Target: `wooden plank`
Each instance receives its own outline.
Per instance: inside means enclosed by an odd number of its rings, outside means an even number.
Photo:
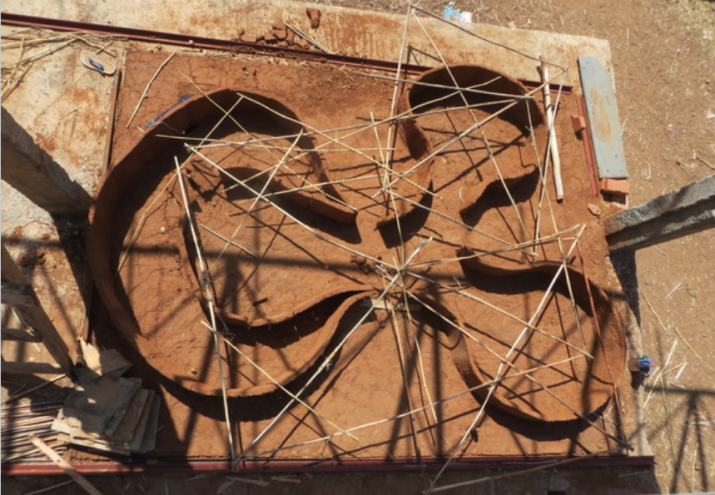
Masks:
[[[141,386],[141,380],[137,378],[118,378],[110,376],[104,376],[83,384],[82,388],[76,388],[72,390],[66,399],[61,410],[52,426],[54,430],[76,436],[87,437],[93,435],[102,438],[118,426],[128,407]]]
[[[35,307],[16,306],[15,311],[21,316],[25,323],[39,333],[42,337],[43,343],[53,357],[61,367],[61,371],[69,374],[74,364],[69,353],[69,343],[61,336],[39,303],[36,294],[32,290],[32,298],[36,303]],[[10,283],[26,285],[26,279],[7,251],[3,243],[1,247],[2,256],[1,261],[1,275],[3,280]]]
[[[13,328],[2,328],[0,336],[2,340],[14,341],[31,342],[42,342],[42,339],[41,335],[25,330],[21,329]]]
[[[3,304],[14,305],[18,305],[32,307],[36,306],[36,302],[32,296],[32,290],[31,286],[24,284],[15,284],[3,281],[2,280],[0,296]]]
[[[600,178],[627,178],[628,174],[625,161],[625,155],[622,141],[618,111],[611,75],[601,64],[596,57],[588,56],[582,56],[578,58],[581,81],[587,112],[590,132],[594,150],[596,163]]]
[[[53,363],[31,362],[22,362],[2,361],[2,365],[1,369],[2,373],[33,374],[53,374],[62,373],[63,369],[57,364]]]
[[[81,475],[64,459],[48,445],[34,434],[30,434],[29,438],[34,445],[45,455],[56,464],[69,476],[82,487],[85,491],[91,495],[102,495],[102,493],[97,489],[85,478]]]

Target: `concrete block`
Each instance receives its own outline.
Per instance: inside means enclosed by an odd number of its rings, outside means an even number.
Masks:
[[[622,251],[638,249],[701,231],[715,226],[715,174],[672,193],[658,197],[640,206],[623,211],[608,219],[606,226],[606,234],[611,251]]]
[[[73,214],[86,215],[91,202],[89,194],[78,184],[71,179],[63,168],[54,161],[52,157],[37,144],[25,129],[21,127],[8,111],[3,107],[1,111],[2,137],[2,167],[1,171],[2,179],[19,191],[34,203],[52,214]]]

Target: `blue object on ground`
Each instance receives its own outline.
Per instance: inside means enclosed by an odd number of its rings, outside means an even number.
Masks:
[[[103,65],[90,57],[88,57],[88,60],[93,67],[99,72],[103,75],[108,75],[105,71]]]
[[[641,373],[646,377],[650,377],[650,371],[652,368],[652,362],[650,357],[643,355],[638,361],[638,367]]]

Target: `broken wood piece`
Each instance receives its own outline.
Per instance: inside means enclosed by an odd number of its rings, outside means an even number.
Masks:
[[[68,396],[57,418],[53,424],[53,430],[77,436],[89,436],[96,435],[100,437],[112,433],[118,425],[135,395],[141,387],[141,380],[134,378],[130,379],[105,376],[92,381],[78,385]]]
[[[2,364],[2,372],[5,373],[28,374],[56,374],[64,371],[60,365],[54,363],[32,362],[25,362],[3,361]]]
[[[24,284],[17,284],[9,283],[2,281],[2,289],[1,296],[3,304],[24,306],[31,307],[36,307],[36,302],[32,296],[32,290],[31,286]]]
[[[42,337],[30,328],[26,329],[14,328],[2,328],[1,333],[1,339],[5,341],[36,342],[42,342]]]
[[[136,452],[141,453],[145,453],[153,451],[156,447],[156,440],[159,429],[158,425],[161,405],[161,400],[160,396],[155,394],[152,401],[150,403],[151,408],[149,412],[148,422],[139,448]]]
[[[102,495],[102,493],[98,490],[85,478],[81,475],[66,461],[49,446],[34,434],[30,434],[29,438],[34,445],[45,455],[56,464],[69,476],[86,491],[92,495]]]
[[[137,395],[137,402],[127,413],[122,423],[115,434],[104,438],[95,436],[70,435],[69,441],[74,444],[123,455],[129,455],[133,453],[143,453],[154,450],[158,423],[160,401],[153,391],[142,389]]]
[[[61,369],[53,371],[46,367],[43,371],[26,371],[30,373],[55,373],[60,372],[69,373],[72,369],[76,356],[80,352],[74,336],[60,331],[54,325],[47,314],[39,303],[32,307],[19,306],[14,309],[26,324],[42,336],[43,343]],[[2,248],[2,279],[6,282],[17,284],[26,284],[27,280],[8,252],[3,243]],[[22,372],[22,363],[17,363],[16,372]],[[3,363],[3,371],[9,372],[8,363]],[[31,369],[41,363],[26,363]],[[38,301],[36,295],[33,290],[33,300]],[[5,160],[3,156],[3,171],[5,168]],[[3,131],[6,123],[3,119]]]
[[[54,378],[39,385],[32,388],[11,396],[3,400],[0,404],[4,405],[28,395],[49,385],[54,383],[63,378],[66,377],[66,374],[61,374]]]
[[[151,400],[154,394],[151,390],[142,389],[137,392],[116,429],[109,438],[110,442],[115,444],[120,443],[130,443],[134,438],[142,418],[144,414],[144,410],[151,407]]]
[[[121,376],[125,372],[132,366],[130,362],[125,359],[118,351],[114,349],[104,350],[100,351],[95,347],[81,339],[80,344],[82,351],[85,364],[90,371],[98,376],[111,375],[117,377]]]

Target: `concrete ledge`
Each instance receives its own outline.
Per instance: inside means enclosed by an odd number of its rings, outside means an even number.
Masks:
[[[36,204],[52,214],[78,214],[85,215],[88,211],[91,199],[88,193],[68,176],[67,172],[53,160],[18,123],[4,107],[1,110],[2,138],[2,179],[19,191]]]
[[[608,219],[606,226],[606,233],[611,251],[634,250],[639,249],[701,231],[715,226],[715,174],[685,187],[675,192],[658,197],[640,206],[619,213]]]

